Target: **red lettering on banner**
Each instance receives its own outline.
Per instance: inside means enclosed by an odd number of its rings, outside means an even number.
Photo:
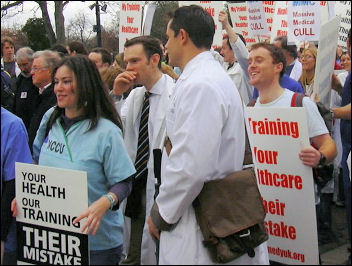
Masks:
[[[245,22],[239,23],[235,22],[235,26],[238,27],[248,27],[248,24]]]
[[[274,8],[268,7],[264,7],[264,12],[267,13],[273,14],[274,12]]]
[[[240,21],[247,21],[247,16],[239,16]]]
[[[241,12],[246,11],[246,6],[242,6],[244,7],[235,7],[237,12]]]
[[[258,168],[257,167],[257,172],[258,184],[265,186],[279,187],[284,188],[301,190],[303,186],[302,183],[302,179],[300,176],[291,174],[277,173],[272,173],[267,170],[268,169],[262,170]]]
[[[287,21],[283,20],[281,22],[281,27],[288,27],[288,25]]]
[[[261,150],[256,147],[254,147],[254,154],[257,161],[257,162],[261,163],[272,164],[277,164],[278,151],[271,151]]]
[[[274,1],[262,1],[263,5],[273,5],[274,3]]]
[[[281,202],[280,203],[278,199],[275,199],[275,203],[274,201],[269,201],[262,199],[263,201],[264,208],[266,213],[268,213],[269,211],[270,214],[283,216],[285,215],[284,213],[285,207],[285,203]]]
[[[312,30],[314,29],[310,28],[297,28],[299,29],[294,29],[294,35],[297,36],[313,36],[315,35]]]
[[[280,36],[287,36],[287,31],[277,30],[277,34],[275,35]]]
[[[267,18],[267,23],[272,23],[273,22],[273,18]]]
[[[277,14],[280,15],[286,15],[287,13],[287,8],[281,9],[283,8],[278,8],[278,10]]]
[[[207,7],[203,9],[207,12],[213,17],[215,16],[215,9],[210,7]]]
[[[294,226],[289,226],[287,225],[283,222],[277,223],[270,220],[264,222],[268,234],[279,237],[293,240],[296,239],[296,230]]]
[[[132,24],[134,20],[134,18],[132,17],[128,17],[127,15],[127,23],[131,23]]]

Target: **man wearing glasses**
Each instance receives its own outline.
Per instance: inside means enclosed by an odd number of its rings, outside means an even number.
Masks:
[[[38,51],[34,53],[33,58],[34,58],[31,71],[32,79],[34,85],[39,88],[39,94],[36,101],[34,103],[34,110],[29,127],[28,132],[29,142],[29,146],[32,153],[32,147],[35,136],[40,124],[42,118],[46,111],[56,104],[57,100],[53,90],[54,86],[51,79],[52,72],[55,66],[56,66],[60,59],[59,55],[55,52],[47,50],[42,51]]]

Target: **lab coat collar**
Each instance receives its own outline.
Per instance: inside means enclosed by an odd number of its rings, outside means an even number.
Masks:
[[[186,65],[181,75],[178,80],[183,80],[187,78],[193,73],[194,69],[198,67],[199,63],[202,61],[214,60],[214,59],[210,51],[206,51],[202,52],[190,60]]]

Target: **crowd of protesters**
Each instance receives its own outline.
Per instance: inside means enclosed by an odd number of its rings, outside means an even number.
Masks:
[[[350,179],[351,123],[351,35],[349,30],[347,42],[348,51],[337,48],[335,68],[339,73],[333,75],[331,85],[331,106],[327,110],[330,120],[322,115],[320,99],[313,89],[318,48],[312,43],[305,48],[289,45],[286,37],[277,37],[273,44],[257,43],[248,48],[243,37],[231,28],[226,11],[221,11],[218,19],[226,33],[220,49],[212,49],[215,27],[213,18],[199,6],[192,6],[177,8],[170,17],[166,33],[168,40],[164,47],[161,41],[151,36],[141,36],[126,41],[124,51],[113,58],[110,52],[100,47],[88,51],[82,43],[74,41],[65,46],[58,44],[47,50],[33,51],[29,46],[16,50],[14,41],[9,37],[1,36],[1,217],[1,263],[7,265],[16,264],[16,241],[15,218],[17,211],[15,196],[15,162],[34,163],[39,165],[86,171],[88,176],[88,209],[78,215],[73,223],[83,222],[82,232],[89,234],[90,263],[94,265],[183,264],[214,264],[202,241],[203,237],[196,220],[192,203],[206,183],[242,169],[245,147],[244,104],[255,108],[290,107],[291,99],[296,92],[304,95],[302,104],[306,111],[311,145],[302,148],[298,155],[303,165],[315,168],[330,166],[331,179],[322,186],[315,185],[315,197],[319,243],[331,242],[331,205],[333,201],[346,207],[348,233],[350,237],[351,213]],[[255,257],[244,254],[233,260],[233,264],[269,264],[267,246],[264,242],[254,248]],[[61,152],[49,149],[48,141],[66,144]],[[161,160],[161,176],[156,175],[155,162]],[[154,149],[163,150],[160,158],[155,157]],[[156,183],[161,187],[157,192]]]

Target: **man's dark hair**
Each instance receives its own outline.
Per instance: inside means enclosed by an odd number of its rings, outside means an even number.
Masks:
[[[175,38],[179,33],[180,29],[184,29],[188,33],[189,37],[197,48],[203,48],[210,49],[213,42],[215,31],[215,24],[213,18],[202,7],[194,5],[184,6],[177,9],[172,13],[169,14],[172,21],[171,22],[170,27],[174,32]]]
[[[150,60],[151,56],[155,54],[158,54],[160,58],[158,64],[158,68],[161,69],[162,52],[159,41],[158,39],[151,36],[139,36],[126,41],[126,42],[124,46],[126,48],[136,44],[142,44],[143,46],[144,52],[145,52],[148,59],[149,60]]]
[[[88,54],[87,50],[82,42],[76,41],[72,41],[68,43],[68,47],[69,47],[71,54],[74,51],[76,51],[76,54],[79,54],[88,55]]]
[[[90,120],[88,131],[94,129],[97,125],[100,117],[104,117],[112,122],[122,130],[122,122],[112,100],[107,91],[96,66],[87,56],[81,55],[74,56],[68,56],[62,59],[52,73],[52,80],[54,81],[55,74],[60,66],[67,66],[72,71],[77,82],[77,92],[78,96],[77,109],[83,108],[84,115]],[[48,132],[54,123],[56,119],[60,117],[60,115],[64,113],[64,109],[56,106],[54,111],[49,120],[47,131]]]
[[[50,48],[51,51],[55,51],[59,53],[57,54],[59,54],[62,59],[63,57],[68,55],[67,49],[65,48],[66,47],[60,44],[56,44]]]
[[[282,71],[280,73],[280,77],[281,79],[284,74],[286,69],[286,58],[284,54],[283,53],[282,49],[272,44],[261,43],[257,43],[251,46],[251,51],[252,51],[259,48],[263,48],[269,51],[272,58],[274,64],[282,63],[283,65]]]
[[[288,45],[287,42],[287,37],[285,36],[279,36],[274,39],[274,41],[279,41],[281,44],[281,48],[289,52],[290,55],[295,59],[297,58],[298,52],[297,54],[297,49],[296,45]]]
[[[227,34],[223,36],[223,40],[227,39],[225,40],[227,40],[227,44],[232,51],[232,48],[230,44],[229,37]],[[244,38],[241,34],[236,33],[241,40],[244,44],[246,47],[246,42]]]
[[[112,57],[108,50],[107,50],[104,48],[98,47],[91,50],[91,52],[92,52],[101,54],[102,58],[102,63],[108,63],[109,67],[111,65],[112,61]]]

